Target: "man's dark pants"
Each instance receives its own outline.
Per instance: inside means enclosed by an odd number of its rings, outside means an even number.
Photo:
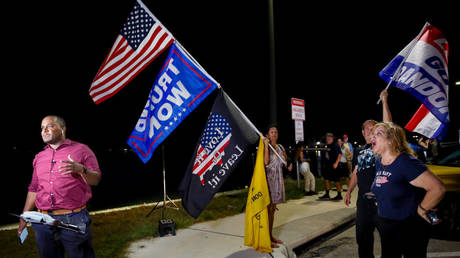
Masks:
[[[374,256],[373,252],[374,246],[374,230],[376,229],[377,221],[377,208],[374,201],[366,199],[363,195],[358,195],[357,203],[356,224],[356,238],[358,246],[358,253],[360,258],[373,258]]]
[[[72,213],[64,215],[50,215],[54,218],[66,223],[75,225],[86,224],[86,229],[84,234],[64,229],[60,229],[55,227],[38,224],[33,224],[33,228],[35,232],[37,246],[41,257],[52,258],[63,258],[66,251],[70,258],[79,257],[94,257],[94,251],[91,243],[92,235],[90,227],[90,222],[91,222],[88,210],[84,209],[77,213]]]

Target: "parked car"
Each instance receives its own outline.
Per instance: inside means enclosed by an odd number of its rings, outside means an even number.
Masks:
[[[445,196],[437,208],[438,210],[438,216],[443,220],[440,224],[433,227],[432,236],[434,238],[458,241],[460,241],[460,145],[456,143],[454,144],[446,144],[442,149],[437,158],[432,160],[432,164],[427,164],[428,168],[439,177],[446,187],[446,192]]]

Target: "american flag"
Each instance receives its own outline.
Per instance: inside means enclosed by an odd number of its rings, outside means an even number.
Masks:
[[[216,164],[222,164],[222,157],[225,155],[224,150],[229,143],[231,136],[231,128],[227,120],[223,116],[216,114],[212,114],[208,122],[201,138],[194,164],[193,171],[192,173],[200,176],[200,180],[202,185],[204,185],[204,176],[207,171],[212,169]]]
[[[111,97],[124,87],[128,83],[164,50],[171,45],[174,40],[173,36],[167,30],[154,16],[140,0],[137,1],[108,55],[101,66],[93,81],[89,91],[93,101],[97,104]]]

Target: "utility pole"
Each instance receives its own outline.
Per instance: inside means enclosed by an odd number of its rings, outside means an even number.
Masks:
[[[269,114],[270,124],[277,124],[277,109],[276,78],[275,55],[275,49],[274,26],[274,19],[273,0],[268,0],[269,32]]]

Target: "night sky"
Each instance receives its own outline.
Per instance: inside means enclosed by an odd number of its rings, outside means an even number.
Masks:
[[[2,125],[7,132],[4,137],[8,151],[25,150],[37,153],[43,146],[40,134],[40,124],[43,117],[49,114],[61,115],[67,121],[67,136],[90,146],[98,155],[98,150],[129,148],[126,142],[142,111],[153,83],[168,51],[161,55],[114,97],[98,105],[93,103],[88,93],[91,82],[112,45],[135,1],[60,1],[56,4],[45,1],[27,3],[11,1],[2,9],[11,15],[3,17],[3,70],[4,84],[7,94],[3,93],[2,110],[6,117]],[[371,118],[381,120],[381,107],[376,104],[380,92],[387,84],[378,77],[378,72],[415,37],[427,21],[442,31],[449,41],[450,109],[451,123],[447,140],[456,140],[460,123],[460,87],[454,85],[460,78],[460,23],[457,14],[448,11],[454,6],[420,7],[413,9],[399,9],[399,4],[386,7],[326,3],[313,5],[297,1],[275,1],[276,78],[278,107],[278,119],[281,143],[290,144],[294,142],[294,123],[290,117],[290,97],[305,99],[306,106],[305,138],[317,140],[330,131],[336,134],[348,133],[353,141],[361,141],[360,128],[362,121]],[[269,76],[268,1],[166,1],[144,0],[150,10],[188,51],[222,86],[227,93],[261,131],[268,125],[268,82]],[[185,169],[206,122],[215,94],[211,94],[165,141],[167,151],[180,160],[178,167]],[[408,94],[396,89],[391,89],[389,99],[394,121],[403,126],[421,105]],[[33,156],[27,155],[20,162],[31,166]]]

